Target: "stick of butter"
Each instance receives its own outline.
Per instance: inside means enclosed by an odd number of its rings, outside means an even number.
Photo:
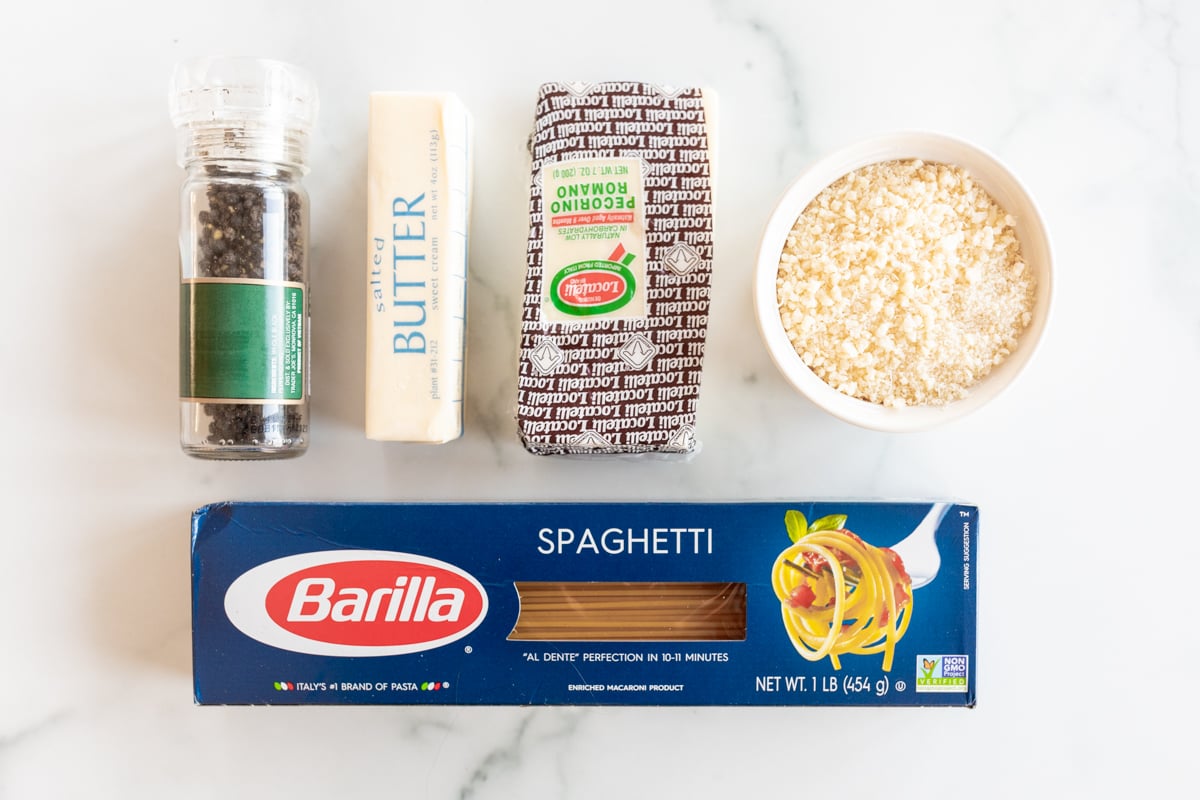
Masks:
[[[365,435],[372,440],[443,443],[460,437],[463,430],[467,247],[472,175],[472,118],[454,94],[371,93],[370,98],[367,177],[368,256]]]

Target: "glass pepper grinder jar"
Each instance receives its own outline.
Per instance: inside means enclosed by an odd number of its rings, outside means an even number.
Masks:
[[[189,455],[215,459],[263,459],[302,455],[309,443],[308,400],[309,391],[308,198],[300,179],[307,171],[307,150],[318,107],[316,87],[305,71],[283,62],[246,58],[214,58],[185,62],[176,67],[170,93],[170,113],[178,132],[178,161],[187,170],[181,193],[180,256],[181,262],[180,355],[181,445]]]

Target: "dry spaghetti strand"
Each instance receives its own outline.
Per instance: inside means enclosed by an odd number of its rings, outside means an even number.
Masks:
[[[514,583],[520,600],[520,613],[509,639],[532,641],[717,641],[744,640],[746,632],[746,584],[726,582],[527,582]]]

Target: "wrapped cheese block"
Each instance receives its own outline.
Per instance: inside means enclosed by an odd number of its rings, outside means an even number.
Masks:
[[[684,456],[697,450],[695,423],[709,310],[713,247],[713,157],[715,98],[710,91],[633,82],[549,83],[540,87],[531,149],[530,219],[518,383],[518,428],[525,447],[535,454],[658,454]]]

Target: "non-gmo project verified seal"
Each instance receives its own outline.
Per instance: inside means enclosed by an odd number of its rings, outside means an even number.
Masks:
[[[966,692],[968,688],[968,657],[964,655],[917,655],[917,663],[916,692]]]

